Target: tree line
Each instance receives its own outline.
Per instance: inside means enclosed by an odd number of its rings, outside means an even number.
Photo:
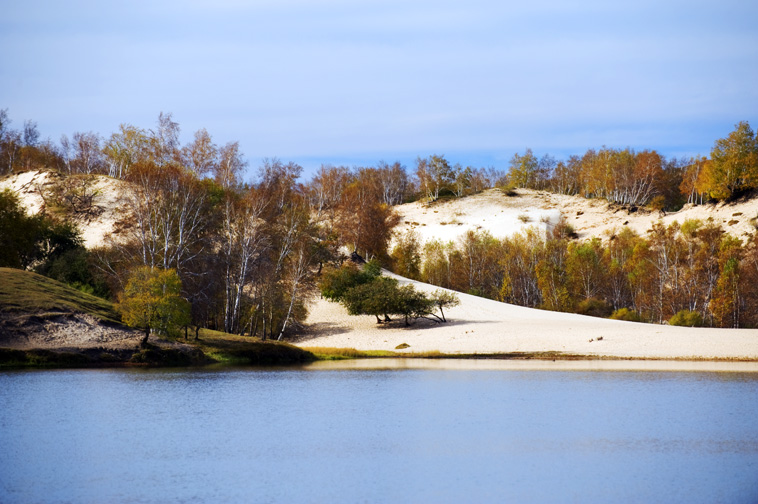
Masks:
[[[360,174],[360,183],[379,184],[382,202],[390,206],[421,198],[433,201],[443,196],[460,197],[476,193],[488,188],[509,186],[603,198],[615,203],[632,206],[649,205],[659,209],[678,209],[684,204],[728,200],[758,187],[758,139],[747,121],[741,121],[726,137],[716,140],[709,156],[669,159],[654,150],[603,147],[558,160],[548,154],[538,158],[530,149],[512,155],[507,170],[450,164],[444,156],[436,154],[417,158],[411,174],[401,163],[389,164],[382,162]],[[126,178],[132,168],[145,158],[177,162],[200,178],[209,176],[224,187],[241,174],[245,167],[238,141],[217,146],[206,129],[194,133],[192,141],[182,147],[178,142],[179,127],[170,114],[161,113],[156,128],[146,129],[127,124],[120,125],[117,131],[105,138],[94,132],[74,132],[71,136],[63,135],[58,144],[49,139],[42,140],[35,121],[26,120],[21,129],[13,129],[7,108],[0,111],[0,175],[44,167],[65,173],[104,174],[118,178]],[[352,168],[323,165],[309,184],[311,202],[319,212],[333,210],[335,195],[356,180]]]
[[[758,327],[758,231],[745,242],[724,232],[721,226],[710,221],[688,220],[681,224],[675,222],[667,226],[658,222],[645,238],[625,227],[603,241],[598,238],[580,241],[571,238],[571,228],[564,223],[556,226],[545,236],[533,227],[505,239],[496,239],[486,232],[469,231],[456,243],[429,242],[422,245],[412,230],[399,241],[392,254],[398,274],[443,287],[523,306],[627,320],[697,326],[735,327]]]

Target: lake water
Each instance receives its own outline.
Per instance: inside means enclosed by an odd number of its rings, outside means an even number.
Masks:
[[[758,503],[758,373],[728,372],[532,370],[496,369],[471,362],[459,369],[333,369],[316,367],[294,370],[101,370],[0,372],[0,503],[328,502],[609,502]]]

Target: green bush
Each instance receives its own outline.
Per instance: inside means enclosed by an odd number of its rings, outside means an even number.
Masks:
[[[616,320],[620,320],[636,322],[642,322],[642,318],[636,311],[625,308],[621,308],[614,311],[609,318]]]
[[[702,327],[704,324],[703,318],[699,312],[687,310],[681,310],[669,319],[668,324],[675,326]]]
[[[360,285],[366,284],[378,277],[381,273],[381,267],[376,261],[371,261],[361,268],[352,263],[347,263],[339,268],[329,270],[325,272],[320,283],[320,290],[323,297],[332,301],[341,301],[347,292],[351,289]]]

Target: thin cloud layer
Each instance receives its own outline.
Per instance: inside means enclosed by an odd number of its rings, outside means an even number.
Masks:
[[[43,134],[54,138],[80,130],[111,133],[122,121],[149,128],[160,111],[171,111],[187,139],[198,129],[205,126],[219,143],[238,139],[249,160],[271,156],[315,162],[342,158],[375,160],[438,152],[496,161],[528,146],[552,153],[579,152],[602,144],[654,148],[671,155],[707,153],[715,139],[726,134],[738,120],[750,120],[758,107],[758,34],[755,29],[758,7],[739,1],[716,4],[709,2],[531,2],[526,6],[495,2],[344,2],[340,1],[214,2],[61,3],[44,0],[14,3],[0,22],[0,42],[3,47],[0,109],[7,107],[13,120],[36,119]]]

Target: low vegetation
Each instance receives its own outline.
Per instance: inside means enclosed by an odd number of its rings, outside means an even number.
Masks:
[[[54,280],[35,273],[9,268],[0,268],[0,312],[42,313],[59,311],[85,313],[91,315],[97,319],[107,323],[120,324],[121,318],[111,302],[95,296],[72,288]]]

